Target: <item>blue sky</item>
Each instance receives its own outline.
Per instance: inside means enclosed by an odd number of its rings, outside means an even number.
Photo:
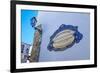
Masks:
[[[21,38],[22,42],[29,43],[27,44],[32,44],[34,36],[33,37],[34,33],[34,30],[35,32],[34,28],[32,28],[30,23],[32,22],[30,21],[33,16],[36,17],[38,15],[38,11],[32,10],[21,10]]]

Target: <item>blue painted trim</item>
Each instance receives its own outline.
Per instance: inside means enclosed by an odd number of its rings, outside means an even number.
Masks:
[[[50,41],[48,47],[47,46],[48,50],[52,51],[51,50],[59,51],[59,47],[58,49],[55,49],[53,46],[53,41],[52,41],[57,34],[62,31],[67,29],[68,31],[68,29],[74,31],[76,32],[72,35],[75,37],[75,38],[73,42],[72,41],[72,45],[71,43],[69,46],[64,47],[66,48],[63,48],[64,51],[67,47],[68,48],[72,47],[75,43],[79,43],[80,41],[83,37],[83,36],[78,30],[78,26],[75,26],[62,24],[54,33],[50,38]]]
[[[34,27],[36,25],[37,21],[36,17],[32,17],[31,20],[31,26]]]

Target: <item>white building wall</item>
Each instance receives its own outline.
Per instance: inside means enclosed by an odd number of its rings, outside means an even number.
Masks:
[[[64,12],[57,12],[43,11],[39,11],[38,14],[37,19],[39,24],[40,22],[42,25],[43,32],[42,37],[42,41],[40,51],[39,61],[57,61],[72,60],[76,60],[89,59],[90,55],[90,54],[89,50],[90,52],[89,42],[90,40],[89,39],[90,35],[89,34],[90,24],[89,19],[90,21],[89,13],[80,13],[66,12],[68,13]],[[67,49],[67,50],[59,52],[51,51],[48,50],[47,47],[49,43],[50,39],[50,36],[58,29],[61,24],[63,24],[76,26],[80,27],[78,29],[83,35],[84,36],[80,43],[76,44],[72,47]],[[81,47],[85,46],[84,47],[84,48]],[[83,44],[86,43],[88,44]],[[85,31],[84,29],[85,27]]]

